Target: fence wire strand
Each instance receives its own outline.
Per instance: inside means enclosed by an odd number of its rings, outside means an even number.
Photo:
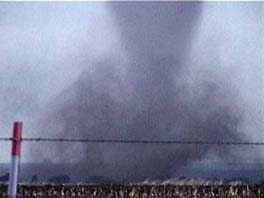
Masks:
[[[225,141],[184,141],[178,140],[180,141],[174,140],[136,140],[108,139],[91,139],[61,138],[22,138],[21,141],[24,142],[65,142],[86,143],[111,143],[132,144],[172,144],[199,145],[231,145],[252,146],[264,146],[264,142],[245,142]],[[13,138],[9,137],[0,137],[0,141],[13,141]]]

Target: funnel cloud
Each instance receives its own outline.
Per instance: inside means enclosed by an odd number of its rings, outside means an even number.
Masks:
[[[70,58],[75,78],[49,99],[39,113],[35,122],[41,132],[34,136],[97,139],[160,140],[207,141],[242,141],[257,140],[260,120],[258,106],[260,102],[260,85],[258,80],[261,64],[257,59],[260,55],[258,50],[262,50],[260,24],[261,16],[260,3],[196,2],[107,2],[100,3],[107,14],[99,20],[107,20],[112,29],[112,33],[101,35],[105,38],[91,46],[81,40],[86,38],[84,33],[79,39],[71,37],[79,49],[77,55]],[[239,161],[252,152],[230,146],[200,145],[178,145],[108,144],[50,143],[43,149],[44,143],[32,144],[36,149],[30,151],[29,159],[35,161],[73,164],[72,173],[81,177],[96,175],[101,175],[114,179],[128,181],[137,181],[147,179],[167,179],[180,175],[182,168],[211,156],[215,159]],[[104,23],[95,30],[102,32],[106,26]],[[106,50],[101,50],[105,43],[110,47]],[[250,87],[256,88],[253,96]],[[251,27],[251,32],[246,28]]]

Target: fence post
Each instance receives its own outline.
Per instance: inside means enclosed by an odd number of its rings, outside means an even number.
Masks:
[[[20,157],[21,146],[22,134],[22,122],[15,122],[13,128],[12,150],[11,153],[11,162],[9,178],[8,193],[8,197],[11,198],[15,198],[17,193],[17,186],[18,176]]]

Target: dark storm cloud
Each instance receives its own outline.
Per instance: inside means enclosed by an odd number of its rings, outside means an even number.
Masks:
[[[128,57],[126,61],[119,59],[119,53],[113,45],[113,56],[108,56],[99,60],[93,60],[82,63],[88,67],[92,65],[94,69],[84,71],[77,81],[63,91],[48,107],[47,114],[41,120],[43,131],[50,131],[45,135],[64,137],[120,139],[176,140],[239,141],[242,137],[238,131],[243,115],[238,106],[235,92],[222,76],[218,77],[208,74],[211,78],[206,77],[194,86],[188,85],[186,69],[193,67],[187,64],[193,40],[199,28],[203,11],[203,3],[192,2],[112,2],[106,4],[118,29],[123,50],[127,53]],[[127,181],[158,178],[163,179],[172,177],[184,166],[191,162],[201,159],[209,152],[226,159],[233,155],[229,147],[197,146],[177,145],[99,144],[67,145],[63,144],[49,145],[48,150],[37,151],[33,156],[43,152],[43,156],[53,161],[62,162],[77,162],[78,166],[74,166],[73,172],[79,176],[102,175],[116,179],[123,179]]]

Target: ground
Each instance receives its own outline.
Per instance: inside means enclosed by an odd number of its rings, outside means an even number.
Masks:
[[[255,198],[260,198],[264,197],[264,187],[259,185],[175,185],[171,184],[161,185],[150,185],[146,184],[128,185],[111,184],[103,185],[81,184],[62,184],[58,185],[52,184],[19,184],[19,197],[37,197],[42,198],[55,197],[59,198],[60,197],[66,198],[70,197],[97,198],[159,198],[196,197],[230,197],[235,198],[242,197]],[[6,197],[7,188],[7,184],[0,184],[0,197]]]

